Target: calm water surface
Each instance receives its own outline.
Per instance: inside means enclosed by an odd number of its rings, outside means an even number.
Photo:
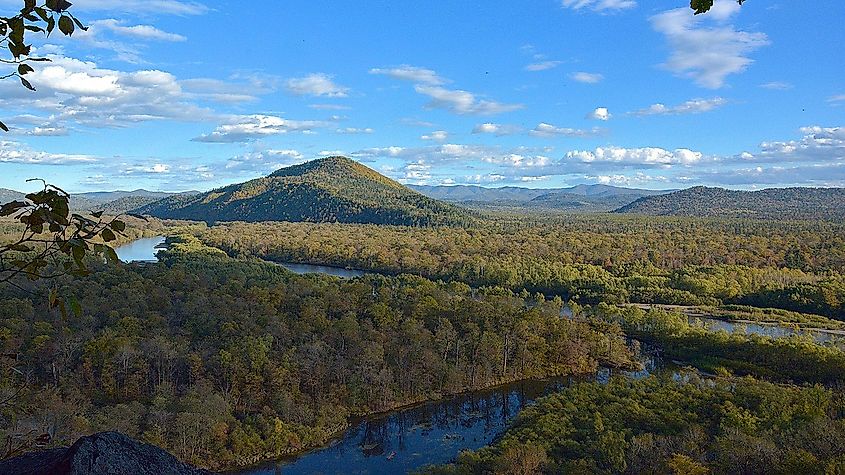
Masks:
[[[702,327],[712,331],[724,330],[730,333],[739,332],[749,335],[754,334],[775,338],[782,338],[795,335],[810,336],[818,343],[831,343],[838,342],[843,339],[842,335],[815,329],[796,329],[775,324],[762,324],[754,323],[732,322],[712,318],[696,317],[691,316],[687,318],[691,325]]]
[[[305,264],[274,262],[272,262],[298,274],[321,274],[334,276],[344,278],[353,278],[362,276],[367,273],[359,270],[336,267]]]
[[[157,262],[156,253],[161,249],[157,248],[165,243],[165,236],[158,236],[156,237],[138,239],[115,249],[119,259],[124,262]]]
[[[526,381],[431,402],[381,415],[366,418],[356,423],[341,437],[328,446],[294,458],[286,459],[235,473],[242,475],[309,474],[394,474],[411,472],[430,464],[441,464],[454,460],[461,451],[478,449],[489,444],[504,431],[508,423],[526,406],[539,397],[561,390],[575,382],[589,380],[607,381],[611,371],[604,369],[592,378],[561,378],[537,381]]]

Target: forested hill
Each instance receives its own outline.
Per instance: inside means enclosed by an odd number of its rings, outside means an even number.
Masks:
[[[119,191],[76,193],[70,195],[70,206],[73,211],[86,213],[97,211],[102,211],[108,215],[114,215],[121,214],[167,197],[173,196],[175,193],[158,192],[139,189],[132,191]],[[26,194],[11,189],[0,188],[0,204],[16,200],[22,201],[26,200]],[[186,194],[195,194],[198,192],[186,192]]]
[[[337,222],[406,225],[432,225],[468,223],[473,220],[472,214],[464,209],[427,197],[400,184],[353,160],[343,157],[329,157],[281,169],[266,177],[228,186],[193,196],[175,196],[138,208],[135,212],[162,218],[195,220],[208,222],[227,221],[248,221]]]
[[[845,188],[796,188],[768,189],[757,191],[736,191],[719,188],[695,187],[665,195],[645,197],[620,208],[615,212],[667,216],[726,217],[770,219],[839,220],[845,219]]]
[[[583,184],[565,188],[540,188],[536,189],[516,187],[489,188],[475,185],[442,185],[438,186],[412,185],[408,187],[431,198],[453,203],[475,209],[487,210],[492,209],[507,209],[526,212],[535,211],[543,212],[560,211],[582,213],[611,212],[642,197],[668,193],[675,190],[650,190],[618,187],[600,184]]]

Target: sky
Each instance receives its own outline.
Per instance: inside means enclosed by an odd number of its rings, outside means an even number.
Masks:
[[[13,129],[0,137],[0,187],[28,190],[28,178],[42,178],[71,192],[144,188],[161,191],[205,190],[266,175],[279,168],[329,155],[347,155],[405,184],[464,184],[553,188],[590,182],[660,190],[702,185],[742,189],[791,186],[845,186],[845,8],[840,1],[748,0],[741,8],[734,0],[718,0],[710,14],[694,16],[686,0],[399,1],[77,0],[70,11],[91,27],[70,37],[33,38],[35,54],[51,58],[27,77],[38,90],[31,92],[12,80],[0,81],[0,119]],[[11,13],[21,7],[21,0],[0,0],[0,12]]]

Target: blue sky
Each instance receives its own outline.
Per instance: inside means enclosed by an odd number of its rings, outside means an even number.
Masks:
[[[377,2],[345,1],[250,2],[167,0],[78,0],[72,9],[92,28],[69,39],[36,40],[37,52],[53,59],[29,77],[38,90],[35,94],[8,80],[0,85],[0,117],[14,129],[0,139],[0,187],[26,189],[25,179],[39,176],[72,192],[143,188],[166,191],[203,190],[264,175],[277,168],[331,154],[345,154],[405,183],[546,187],[593,183],[650,188],[676,188],[701,184],[750,189],[777,186],[845,186],[845,29],[845,9],[835,0],[800,2],[750,0],[741,7],[731,0],[718,0],[710,14],[693,16],[685,1],[590,0]],[[0,0],[4,12],[19,8],[19,0]]]

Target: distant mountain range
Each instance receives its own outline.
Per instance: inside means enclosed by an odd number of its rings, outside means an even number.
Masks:
[[[222,221],[295,221],[361,223],[403,225],[430,225],[466,223],[475,218],[470,211],[423,195],[400,184],[357,162],[344,157],[329,157],[281,169],[266,177],[228,186],[192,196],[173,196],[139,208],[135,212],[162,218],[196,220],[209,222]]]
[[[663,216],[726,217],[788,220],[845,220],[845,188],[792,188],[768,189],[757,191],[737,191],[700,186],[659,196],[644,197],[618,209],[617,213],[631,213],[648,215]]]
[[[70,205],[72,210],[89,212],[94,211],[102,211],[106,214],[112,215],[125,213],[148,204],[177,194],[162,192],[155,192],[142,189],[129,191],[91,192],[87,193],[71,194]],[[17,200],[25,199],[25,193],[0,187],[0,203],[4,203]],[[195,195],[199,192],[193,191],[179,194]]]
[[[552,189],[533,189],[517,187],[490,188],[468,185],[440,186],[402,185],[357,162],[344,157],[330,157],[281,169],[265,177],[216,189],[206,193],[192,192],[173,194],[143,190],[85,193],[71,195],[71,207],[78,211],[105,211],[108,215],[131,212],[163,218],[205,221],[291,221],[418,225],[463,224],[474,221],[478,215],[464,207],[487,209],[504,208],[519,211],[610,212],[661,216],[720,217],[763,219],[845,220],[845,188],[780,188],[757,191],[737,191],[700,186],[678,191],[660,191],[618,187],[598,184]],[[23,199],[24,193],[0,188],[0,203]]]
[[[674,190],[650,190],[618,187],[600,184],[583,184],[567,188],[545,189],[535,189],[516,187],[488,188],[470,185],[446,185],[442,186],[412,185],[411,188],[433,198],[473,207],[487,208],[492,207],[505,207],[544,210],[555,210],[589,212],[601,212],[612,211],[624,205],[643,197],[668,193]]]

